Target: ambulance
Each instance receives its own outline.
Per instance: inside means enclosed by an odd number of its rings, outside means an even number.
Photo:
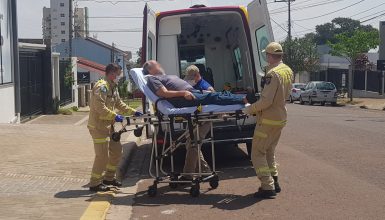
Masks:
[[[203,5],[195,5],[186,9],[159,12],[155,12],[146,4],[144,11],[142,45],[142,51],[141,58],[143,63],[148,60],[157,60],[163,67],[166,73],[184,77],[187,66],[194,64],[200,69],[202,77],[212,85],[216,91],[229,90],[234,93],[243,93],[252,88],[257,94],[264,68],[267,64],[266,56],[262,51],[268,43],[273,41],[273,34],[266,0],[255,0],[249,3],[247,7],[239,6],[207,7]],[[223,135],[227,138],[231,136],[251,138],[255,125],[255,120],[249,120],[247,128],[240,132],[238,126],[217,125],[215,137]],[[249,152],[251,147],[251,140],[243,141],[247,144]]]

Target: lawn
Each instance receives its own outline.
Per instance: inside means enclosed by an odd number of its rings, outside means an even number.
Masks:
[[[137,107],[142,107],[142,99],[127,99],[129,100],[124,100],[125,104],[126,103],[131,107],[135,109],[139,108]]]

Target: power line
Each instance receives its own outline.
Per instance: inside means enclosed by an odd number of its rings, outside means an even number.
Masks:
[[[362,23],[366,23],[364,22],[370,21],[377,18],[384,16],[385,16],[385,13],[382,13],[382,14],[375,16],[371,18],[367,19],[363,21],[360,22]]]
[[[354,6],[367,0],[361,0],[345,7],[339,9],[328,13],[313,17],[300,19],[296,20],[293,21],[301,21],[310,20],[326,16],[334,13],[339,12],[346,9]]]
[[[140,16],[90,16],[86,18],[97,19],[141,19],[144,17]]]
[[[362,17],[356,20],[361,20],[366,18],[375,16],[383,13],[385,11],[381,10],[383,11],[376,12],[370,15],[367,15]]]
[[[272,18],[270,18],[275,24],[287,33],[288,31],[284,28]]]
[[[141,2],[145,3],[150,2],[158,2],[171,1],[175,1],[173,0],[116,0],[118,1],[110,0],[77,0],[80,2],[87,2],[104,3],[109,3],[113,5],[116,5],[120,3],[130,3]]]
[[[292,9],[292,11],[297,11],[306,9],[311,8],[312,8],[325,5],[331,4],[342,1],[346,1],[344,0],[334,0],[332,1],[328,1],[316,3],[317,4],[307,5],[305,6]],[[280,11],[273,12],[270,14],[278,14],[286,12],[286,10],[284,10]]]
[[[362,14],[366,12],[374,9],[379,7],[380,6],[385,5],[385,3],[380,4],[378,5],[363,11],[353,15],[350,17],[358,16],[356,15]]]

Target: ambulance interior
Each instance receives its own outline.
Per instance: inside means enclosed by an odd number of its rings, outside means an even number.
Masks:
[[[201,74],[204,79],[214,86],[216,91],[228,90],[234,93],[244,93],[247,89],[251,88],[257,91],[256,84],[253,74],[252,63],[248,42],[247,40],[243,21],[239,13],[233,12],[212,12],[205,13],[182,15],[166,17],[161,20],[159,25],[158,60],[165,68],[167,74],[171,74],[175,73],[183,79],[187,66],[194,64],[200,69]],[[260,69],[259,62],[256,66],[257,70]]]

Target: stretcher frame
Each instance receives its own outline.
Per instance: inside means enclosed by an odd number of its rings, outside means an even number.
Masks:
[[[213,190],[219,186],[219,177],[216,168],[215,147],[215,143],[228,142],[228,141],[243,142],[249,141],[253,138],[237,138],[216,140],[214,136],[214,123],[223,121],[234,122],[241,129],[245,122],[247,115],[240,110],[232,112],[218,112],[200,113],[201,107],[197,107],[197,110],[193,113],[183,114],[165,115],[158,111],[156,107],[159,101],[165,99],[159,99],[155,104],[155,114],[148,114],[138,117],[127,117],[127,125],[146,126],[153,126],[153,131],[151,152],[149,170],[149,175],[154,179],[153,184],[148,187],[147,193],[151,198],[157,195],[158,184],[163,183],[169,184],[171,189],[176,189],[179,184],[191,184],[190,195],[196,198],[200,193],[200,184],[208,181],[210,186]],[[191,138],[191,145],[197,147],[198,168],[198,172],[190,173],[179,173],[175,171],[174,158],[175,151],[180,147],[186,144],[187,138]],[[212,172],[207,172],[202,171],[202,166],[200,156],[202,145],[208,142],[211,146],[212,161],[211,166]],[[209,138],[200,138],[199,132],[202,122],[210,125]],[[170,171],[164,171],[164,161],[168,156],[170,160]],[[193,176],[192,180],[180,180],[179,176]],[[163,136],[163,143],[158,143],[158,136]],[[177,137],[176,131],[182,131],[182,135]],[[179,123],[179,129],[175,128]],[[136,121],[141,118],[140,122]],[[130,123],[133,119],[134,123]],[[166,145],[169,141],[169,146]]]

